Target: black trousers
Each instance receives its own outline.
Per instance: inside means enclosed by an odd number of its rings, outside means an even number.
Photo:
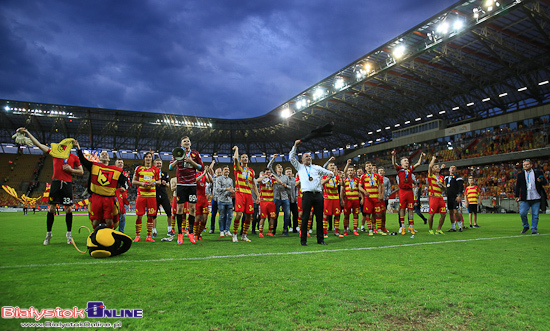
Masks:
[[[317,242],[318,243],[324,242],[323,225],[323,217],[324,201],[322,193],[304,192],[302,200],[302,209],[303,211],[301,229],[301,242],[306,244],[307,240],[307,226],[312,206],[316,222]]]
[[[295,232],[298,226],[300,226],[298,223],[298,207],[296,202],[292,203],[291,201],[290,205],[291,217],[291,225],[294,232]]]

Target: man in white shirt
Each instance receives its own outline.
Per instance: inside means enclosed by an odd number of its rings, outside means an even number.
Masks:
[[[320,166],[312,164],[312,160],[311,153],[303,153],[302,158],[302,164],[300,164],[296,158],[296,149],[302,140],[296,140],[289,154],[289,159],[296,170],[301,180],[301,189],[303,193],[302,204],[303,214],[300,228],[304,229],[301,233],[301,246],[307,246],[307,222],[309,218],[312,206],[317,224],[317,244],[326,245],[324,241],[323,228],[323,210],[324,206],[323,189],[321,182],[321,176],[333,177],[334,173]]]

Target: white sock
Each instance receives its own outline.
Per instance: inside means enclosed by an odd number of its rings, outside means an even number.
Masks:
[[[456,230],[456,223],[451,223],[452,227],[452,229]]]
[[[71,231],[67,231],[66,235],[68,236],[72,236]]]
[[[154,233],[158,232],[157,231],[156,228],[153,228],[152,231]]]
[[[167,227],[167,231],[169,234],[172,230],[172,227],[170,226]]]
[[[460,228],[464,227],[462,225],[462,221],[460,221],[458,222],[459,228]]]

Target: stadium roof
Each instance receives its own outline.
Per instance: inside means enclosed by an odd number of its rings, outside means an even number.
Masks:
[[[459,2],[383,45],[288,100],[279,107],[260,117],[241,119],[223,119],[35,103],[26,101],[0,100],[1,135],[0,144],[13,143],[11,136],[17,127],[25,126],[43,142],[59,141],[66,137],[74,137],[88,149],[140,150],[170,151],[179,144],[179,137],[186,135],[191,137],[194,147],[203,154],[230,153],[233,144],[250,154],[288,153],[295,140],[304,136],[316,127],[331,122],[335,123],[333,136],[310,141],[301,148],[313,151],[352,149],[391,140],[393,131],[436,119],[443,119],[450,125],[498,115],[548,103],[550,99],[549,71],[550,65],[550,0],[515,1],[468,0]]]

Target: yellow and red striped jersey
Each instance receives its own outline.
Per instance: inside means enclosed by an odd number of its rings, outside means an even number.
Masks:
[[[442,191],[441,187],[438,186],[438,182],[442,183],[444,181],[444,177],[440,175],[432,174],[428,175],[429,192],[429,196],[434,197],[443,197]]]
[[[361,180],[356,177],[351,178],[347,177],[344,180],[345,198],[349,200],[359,200],[359,189],[360,181]]]
[[[94,193],[98,194],[102,196],[115,196],[119,178],[124,170],[114,165],[105,165],[101,163],[97,162],[92,162],[92,166],[90,170],[91,175],[90,180],[90,190]]]
[[[270,202],[274,201],[273,184],[276,182],[275,178],[271,177],[272,178],[267,177],[269,178],[264,178],[259,184],[260,188],[260,191],[261,201],[265,201]]]
[[[478,204],[478,201],[480,193],[480,189],[477,185],[473,185],[471,186],[467,186],[464,194],[467,200],[468,204]]]
[[[383,185],[383,179],[380,175],[373,173],[364,173],[360,180],[360,184],[367,193],[367,198],[379,198],[379,189],[380,185]]]
[[[324,199],[328,199],[331,200],[335,199],[339,199],[338,188],[338,184],[340,181],[339,175],[331,178],[328,182],[324,184]],[[328,176],[323,176],[322,175],[321,180],[325,180]]]
[[[236,185],[235,191],[248,194],[252,194],[251,192],[253,183],[255,177],[254,170],[248,167],[243,169],[239,162],[234,166],[234,170]]]
[[[137,180],[141,182],[151,183],[160,180],[160,171],[157,167],[153,166],[148,168],[140,164],[135,171],[134,176],[137,176]],[[156,197],[156,186],[138,186],[138,196],[149,197]]]

